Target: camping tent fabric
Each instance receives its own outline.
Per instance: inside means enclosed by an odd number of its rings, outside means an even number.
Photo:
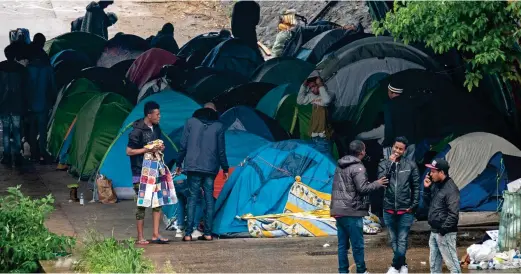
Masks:
[[[194,111],[201,106],[185,95],[172,91],[164,91],[147,97],[138,103],[122,124],[117,137],[111,145],[104,157],[100,166],[99,172],[108,178],[112,180],[114,189],[119,199],[132,199],[135,195],[132,186],[132,177],[129,158],[126,154],[126,149],[128,142],[128,136],[132,129],[132,123],[137,120],[143,118],[144,105],[150,101],[154,101],[160,104],[161,116],[160,125],[164,136],[168,136],[175,131],[181,133],[185,123],[188,118],[192,117]],[[168,163],[175,158],[177,149],[172,140],[165,137],[164,142],[166,147],[165,154],[165,162]]]
[[[151,81],[145,84],[139,92],[138,96],[137,97],[137,102],[138,102],[147,97],[153,94],[160,92],[164,90],[169,90],[171,89],[168,83],[165,78],[166,77],[162,77],[160,78],[151,80]]]
[[[234,87],[245,83],[244,78],[240,77],[233,77],[233,75],[221,73],[212,74],[202,78],[197,82],[191,86],[187,87],[186,93],[192,98],[201,104],[207,103],[216,97],[224,93],[228,90]]]
[[[111,69],[112,73],[115,77],[118,77],[125,78],[127,73],[129,69],[132,65],[134,63],[135,59],[130,59],[128,60],[122,61],[113,65],[113,66],[109,68]]]
[[[258,103],[269,91],[273,89],[276,85],[270,83],[254,82],[241,85],[232,88],[221,94],[217,96],[211,100],[216,105],[218,112],[224,112],[232,107],[241,105],[244,106],[248,106],[254,108]]]
[[[49,56],[53,56],[58,53],[64,50],[70,49],[79,51],[85,53],[89,58],[92,63],[95,63],[101,53],[106,42],[104,38],[90,33],[84,32],[69,32],[71,33],[66,33],[50,40],[45,42],[44,49]]]
[[[51,118],[51,123],[49,130],[47,142],[48,144],[48,150],[51,155],[58,156],[58,153],[67,132],[72,123],[84,105],[91,99],[101,93],[101,89],[97,85],[86,79],[81,78],[74,81],[59,97],[54,107],[53,114]]]
[[[56,67],[56,66],[60,61],[63,62],[59,64],[68,63],[78,63],[85,64],[82,66],[86,67],[90,67],[92,63],[89,59],[89,57],[84,53],[76,50],[68,49],[59,52],[51,57],[50,60],[51,66]]]
[[[101,88],[105,92],[113,92],[121,95],[134,104],[136,103],[136,98],[139,92],[135,86],[127,81],[126,80],[125,76],[117,75],[113,74],[113,70],[105,67],[90,67],[82,70],[77,77],[87,79],[93,82]]]
[[[139,90],[148,82],[153,79],[158,78],[162,68],[165,65],[170,65],[175,63],[178,59],[176,56],[169,52],[158,48],[153,48],[143,53],[137,58],[129,69],[127,73],[127,78],[136,85]]]
[[[324,22],[323,24],[312,26],[314,25],[304,26],[299,26],[291,30],[291,38],[286,43],[284,47],[283,56],[296,56],[300,48],[306,43],[318,35],[326,31],[337,28],[335,25]]]
[[[270,117],[275,118],[278,109],[282,99],[289,94],[297,94],[301,85],[293,84],[285,84],[278,86],[273,89],[266,94],[259,102],[255,108]]]
[[[213,233],[220,235],[228,235],[236,233],[248,233],[247,221],[235,218],[249,213],[255,216],[282,213],[288,198],[288,194],[296,176],[301,176],[303,183],[320,192],[331,193],[333,178],[335,170],[335,165],[330,159],[301,141],[291,140],[283,142],[273,143],[260,148],[249,155],[242,166],[237,167],[223,189],[216,202]]]
[[[311,63],[316,64],[321,61],[322,57],[328,52],[329,48],[346,36],[354,32],[349,30],[339,29],[334,29],[322,33],[318,35],[309,41],[301,47],[296,57],[300,59]]]
[[[260,82],[271,83],[276,85],[280,85],[288,83],[301,85],[315,68],[314,64],[292,57],[277,57],[267,61],[257,68],[250,80],[253,82]]]
[[[230,109],[221,115],[220,119],[225,127],[230,130],[246,131],[257,135],[269,141],[280,141],[289,139],[289,134],[280,126],[276,120],[252,108],[243,106],[239,106]]]
[[[204,59],[211,51],[214,48],[222,42],[230,38],[229,37],[223,36],[219,36],[219,33],[211,32],[212,33],[202,34],[197,36],[193,38],[184,45],[181,48],[178,53],[178,56],[185,58],[187,60],[187,64],[191,67],[196,67],[201,65]]]
[[[68,162],[68,156],[69,151],[75,131],[75,127],[76,119],[75,119],[69,128],[68,132],[67,132],[62,145],[59,151],[57,159],[58,159],[58,165],[66,165]]]
[[[202,66],[216,69],[220,71],[228,71],[237,73],[249,78],[252,75],[256,68],[264,63],[264,60],[257,49],[252,48],[239,39],[231,38],[216,46],[205,58],[202,63]]]
[[[93,63],[86,54],[80,51],[73,50],[69,49],[70,50],[64,50],[52,56],[50,60],[55,72],[55,79],[57,88],[60,89],[67,85],[74,79],[76,79],[80,71],[85,68],[92,66]]]
[[[128,115],[132,109],[132,104],[119,94],[113,93],[102,93],[89,100],[82,108],[78,114],[75,126],[75,133],[73,137],[69,155],[68,163],[71,166],[70,171],[77,174],[82,179],[88,179],[94,174],[102,158],[117,135],[122,123]]]
[[[311,138],[309,134],[309,124],[311,117],[312,107],[309,105],[301,106],[296,103],[297,94],[292,94],[284,97],[279,104],[279,107],[276,114],[276,119],[282,127],[286,130],[295,138],[306,140]]]
[[[97,61],[97,66],[109,68],[118,63],[127,60],[131,59],[135,59],[142,53],[150,49],[150,45],[142,38],[135,35],[127,34],[120,34],[109,40],[106,43],[100,57]]]

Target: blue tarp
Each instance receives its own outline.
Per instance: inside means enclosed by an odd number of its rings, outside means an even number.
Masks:
[[[226,129],[233,130],[240,130],[250,132],[270,141],[278,141],[288,139],[287,134],[281,126],[276,121],[256,110],[245,106],[237,106],[239,107],[234,107],[222,114],[221,119]]]
[[[229,71],[237,73],[249,78],[253,73],[264,61],[258,50],[254,49],[244,43],[239,39],[231,38],[222,42],[214,48],[211,51],[202,62],[202,66],[216,69],[220,71]]]
[[[278,108],[282,100],[286,95],[291,94],[298,93],[300,86],[295,84],[285,84],[278,86],[273,89],[266,94],[257,104],[256,109],[269,116],[270,117],[275,118]]]
[[[301,176],[303,183],[320,192],[331,193],[335,166],[334,162],[302,141],[291,140],[270,144],[260,148],[249,155],[243,166],[237,167],[223,188],[216,202],[213,233],[220,235],[227,235],[235,233],[244,233],[248,231],[246,222],[235,217],[250,213],[256,216],[275,213],[282,213],[285,206],[290,188],[295,180],[295,176]]]
[[[164,135],[171,136],[173,132],[183,132],[178,130],[183,127],[187,119],[191,117],[194,111],[201,106],[185,95],[172,91],[163,91],[163,92],[152,95],[142,100],[131,112],[121,127],[119,135],[112,144],[101,163],[100,168],[100,173],[112,180],[113,186],[119,199],[129,199],[133,197],[134,193],[132,187],[132,178],[129,158],[126,154],[126,149],[128,142],[128,136],[132,129],[132,123],[137,120],[144,117],[144,106],[146,102],[155,101],[160,105],[161,117],[160,125]],[[177,150],[172,140],[168,138],[162,138],[166,145],[165,156],[165,162],[169,163],[176,155]]]

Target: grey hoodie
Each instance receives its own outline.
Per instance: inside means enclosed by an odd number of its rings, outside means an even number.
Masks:
[[[367,216],[368,214],[369,203],[367,195],[371,192],[377,190],[383,186],[376,182],[369,182],[367,176],[366,170],[359,158],[349,155],[338,160],[338,166],[334,175],[330,215],[336,217],[341,217],[345,216],[360,217]]]
[[[225,129],[223,125],[219,120],[219,116],[217,112],[208,108],[203,108],[194,112],[193,116],[186,122],[181,139],[179,154],[176,165],[180,168],[184,161],[184,170],[188,172],[198,172],[216,175],[220,167],[227,173],[229,168],[226,155],[225,146]]]

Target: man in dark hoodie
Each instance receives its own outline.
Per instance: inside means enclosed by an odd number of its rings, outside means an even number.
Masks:
[[[126,151],[126,153],[130,158],[134,189],[137,195],[139,188],[141,174],[144,154],[150,152],[154,152],[157,150],[152,150],[144,147],[149,143],[162,138],[161,131],[159,124],[161,116],[160,113],[160,106],[156,102],[150,101],[145,104],[144,109],[144,113],[145,117],[134,122],[133,125],[133,129],[129,135],[129,139]],[[144,245],[149,243],[144,237],[143,231],[144,227],[145,207],[139,207],[138,205],[136,212],[138,244]],[[153,213],[153,232],[152,241],[156,243],[164,243],[168,242],[168,239],[163,239],[159,234],[159,226],[161,214],[161,207],[156,207],[152,209]],[[162,146],[159,150],[164,150],[164,146]]]
[[[26,112],[26,96],[24,86],[26,79],[26,70],[24,66],[15,61],[17,54],[17,44],[11,44],[6,47],[4,51],[7,60],[0,63],[0,118],[2,122],[3,130],[3,143],[4,151],[1,163],[8,166],[12,166],[12,150],[16,156],[14,158],[16,167],[22,165],[22,158],[20,152],[21,138],[20,134],[21,124],[21,116]],[[10,137],[13,136],[13,147],[11,147]]]
[[[33,40],[31,44],[32,49],[31,50],[35,51],[35,54],[37,58],[50,62],[50,58],[44,50],[44,46],[46,42],[46,38],[42,33],[38,33],[34,35]]]
[[[28,49],[29,58],[29,62],[27,66],[28,80],[26,85],[28,98],[28,107],[29,113],[28,117],[29,123],[29,131],[27,135],[31,149],[31,154],[34,159],[39,159],[40,163],[44,164],[47,156],[46,150],[47,142],[47,124],[49,116],[49,110],[53,105],[57,94],[57,90],[54,72],[48,60],[40,55],[30,45]]]
[[[349,144],[349,155],[340,159],[334,177],[331,204],[331,216],[336,218],[338,242],[338,247],[339,273],[348,273],[349,269],[348,252],[350,243],[353,249],[353,255],[356,265],[357,273],[365,273],[367,269],[365,264],[364,253],[363,224],[363,217],[368,215],[369,202],[368,195],[372,192],[383,188],[388,184],[388,180],[384,177],[372,183],[368,181],[367,172],[361,160],[365,157],[366,153],[365,145],[362,141],[354,140]]]
[[[212,233],[214,208],[214,180],[219,171],[219,167],[223,169],[224,179],[228,180],[228,172],[229,166],[227,160],[225,146],[225,129],[223,125],[219,120],[219,116],[213,103],[207,103],[203,108],[195,111],[192,117],[186,122],[181,139],[179,154],[177,162],[177,173],[181,173],[181,166],[184,161],[184,169],[187,173],[187,178],[190,191],[190,196],[188,201],[187,224],[185,228],[185,235],[182,241],[192,241],[191,236],[195,226],[194,219],[197,201],[201,194],[201,186],[204,192],[204,200],[206,208],[205,212],[203,236],[199,237],[199,240],[213,240]]]
[[[159,31],[157,35],[152,39],[150,45],[154,48],[158,48],[163,49],[170,52],[175,55],[179,52],[179,47],[174,37],[174,28],[173,24],[169,23],[166,23],[163,27],[161,31]]]
[[[249,1],[243,0],[235,3],[232,12],[231,25],[232,33],[235,38],[239,38],[251,47],[260,53],[257,42],[256,26],[260,23],[260,7],[258,3],[254,1]]]
[[[115,2],[111,0],[102,0],[98,2],[91,2],[86,8],[86,13],[82,21],[81,31],[90,33],[95,34],[104,38],[108,40],[108,27],[114,24],[115,20],[110,18],[104,11],[108,6],[113,4]]]

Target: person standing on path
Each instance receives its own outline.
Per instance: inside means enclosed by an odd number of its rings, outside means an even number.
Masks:
[[[338,241],[338,249],[339,273],[349,273],[348,249],[351,244],[356,265],[357,273],[365,273],[367,269],[365,264],[364,251],[363,226],[363,217],[368,215],[369,202],[368,198],[368,194],[372,192],[385,187],[388,183],[388,179],[383,177],[373,183],[368,181],[366,169],[361,161],[366,156],[365,145],[362,141],[354,140],[349,144],[349,155],[342,158],[338,161],[338,166],[335,172],[331,202],[331,216],[335,217],[336,221]]]
[[[432,161],[432,163],[425,166],[430,169],[429,175],[424,180],[424,201],[429,209],[428,214],[428,222],[431,227],[431,233],[429,241],[430,253],[430,269],[431,273],[442,273],[442,258],[451,273],[461,273],[460,261],[457,255],[456,243],[458,227],[460,203],[460,194],[459,189],[448,173],[450,166],[446,160],[440,158]]]
[[[153,149],[149,149],[145,147],[147,144],[156,140],[161,139],[161,130],[159,124],[161,116],[160,113],[160,106],[156,102],[150,101],[145,104],[144,109],[144,118],[138,120],[133,123],[133,129],[129,135],[129,141],[126,149],[126,153],[130,158],[134,190],[138,193],[142,171],[143,162],[145,153],[156,152],[158,149],[162,151],[164,150],[164,146]],[[149,243],[144,237],[143,231],[144,229],[145,207],[138,206],[136,210],[137,229],[138,239],[137,244],[145,245]],[[152,242],[159,243],[167,243],[168,239],[162,238],[159,233],[159,226],[161,215],[161,207],[156,207],[152,209],[153,211],[153,231]]]
[[[212,232],[214,208],[214,199],[213,195],[215,178],[221,168],[223,169],[224,179],[227,180],[229,167],[226,156],[225,141],[225,129],[223,125],[219,120],[219,116],[214,103],[206,103],[203,108],[196,110],[191,118],[186,122],[181,139],[176,173],[181,174],[181,167],[184,161],[184,169],[187,173],[187,178],[190,196],[188,199],[187,222],[185,229],[185,235],[182,241],[192,241],[192,234],[195,226],[194,221],[196,210],[196,204],[200,197],[202,188],[204,192],[205,211],[203,236],[197,238],[200,240],[205,240],[209,241],[213,240]]]
[[[408,141],[405,137],[397,137],[392,147],[392,153],[388,159],[383,159],[380,163],[378,169],[378,178],[387,177],[389,180],[389,184],[384,193],[384,222],[388,229],[392,248],[394,253],[392,264],[387,273],[408,273],[408,267],[406,261],[406,253],[408,246],[408,239],[410,228],[414,221],[414,213],[418,206],[420,193],[420,178],[417,164],[403,157],[407,149]]]
[[[2,123],[3,131],[3,143],[4,151],[1,163],[10,167],[13,163],[13,150],[15,155],[14,160],[15,166],[22,166],[22,157],[20,153],[21,147],[21,118],[27,109],[26,102],[27,98],[25,89],[26,75],[26,70],[24,66],[20,64],[15,60],[17,56],[17,44],[10,44],[4,50],[6,61],[0,62],[0,119]],[[13,146],[12,148],[10,140],[12,134],[13,140]]]

